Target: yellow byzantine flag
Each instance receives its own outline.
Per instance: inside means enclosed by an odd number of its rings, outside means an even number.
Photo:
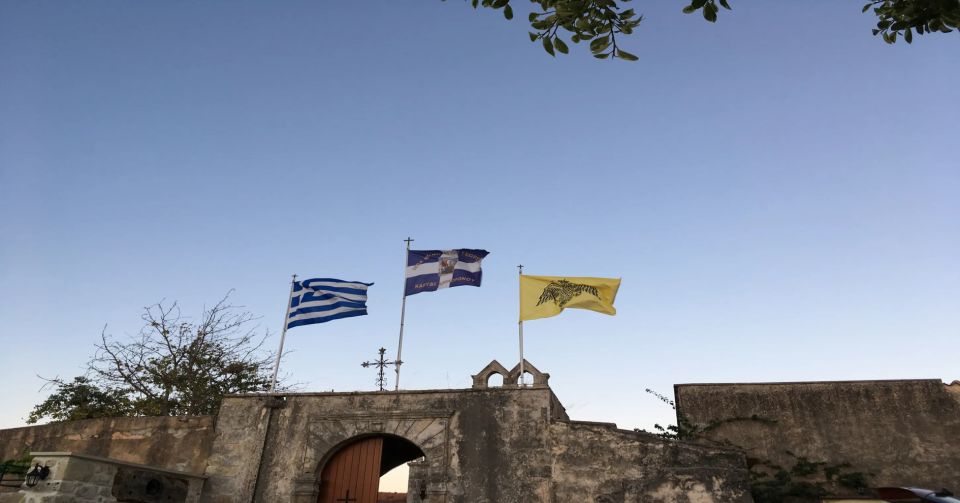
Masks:
[[[560,314],[565,308],[574,308],[587,309],[610,315],[616,315],[616,310],[613,305],[620,283],[620,278],[569,277],[520,275],[520,321],[549,317]]]

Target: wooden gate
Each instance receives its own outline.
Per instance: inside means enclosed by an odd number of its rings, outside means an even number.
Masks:
[[[377,503],[383,445],[383,437],[371,437],[357,441],[342,448],[328,461],[321,474],[321,485],[318,503]]]

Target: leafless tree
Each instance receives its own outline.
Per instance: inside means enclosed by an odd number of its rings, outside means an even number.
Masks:
[[[145,323],[137,335],[121,339],[109,335],[104,327],[94,356],[88,363],[88,370],[82,381],[73,383],[57,379],[50,382],[58,386],[58,391],[36,407],[30,417],[35,421],[46,416],[55,420],[121,413],[125,415],[197,415],[216,414],[224,394],[260,391],[268,389],[274,355],[261,349],[268,333],[261,335],[254,316],[240,307],[229,304],[229,293],[212,307],[204,309],[196,321],[184,316],[176,302],[167,304],[163,301],[144,308],[142,319]],[[93,403],[85,397],[98,399]]]

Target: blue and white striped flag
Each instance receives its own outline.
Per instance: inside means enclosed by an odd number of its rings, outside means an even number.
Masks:
[[[367,288],[374,283],[354,282],[328,278],[316,278],[300,281],[294,281],[287,318],[287,329],[298,326],[325,322],[342,318],[366,315]]]
[[[477,249],[456,249],[452,250],[408,250],[407,263],[405,274],[405,296],[413,295],[422,292],[463,285],[480,286],[482,277],[481,260],[489,253],[485,250]]]

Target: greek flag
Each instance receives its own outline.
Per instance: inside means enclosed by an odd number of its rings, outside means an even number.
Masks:
[[[316,278],[294,282],[287,317],[287,329],[298,326],[325,322],[342,318],[366,315],[367,288],[374,283],[354,282],[328,278]]]
[[[489,252],[478,249],[456,249],[454,250],[409,250],[405,275],[406,281],[404,295],[407,296],[426,291],[434,291],[438,289],[465,285],[480,286],[482,277],[481,261]]]

